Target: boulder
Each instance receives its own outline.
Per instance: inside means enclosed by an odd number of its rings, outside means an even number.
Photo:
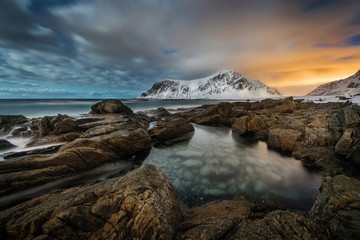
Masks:
[[[281,105],[275,107],[274,111],[278,113],[292,113],[296,106],[295,102],[294,102],[292,97],[290,97],[283,100]]]
[[[267,142],[268,146],[271,147],[285,151],[289,151],[292,152],[295,148],[296,142],[301,139],[302,134],[298,130],[288,129],[269,129],[268,141]]]
[[[305,133],[304,140],[306,145],[310,146],[314,146],[318,147],[323,146],[328,146],[330,145],[332,141],[332,137],[330,131],[327,129],[329,128],[317,127],[306,127],[305,129]]]
[[[335,239],[357,239],[360,235],[360,180],[342,175],[338,175],[334,177],[325,177],[322,182],[321,187],[321,193],[318,197],[309,214],[311,218],[315,219],[320,224],[324,227],[324,233],[328,238]]]
[[[134,112],[130,109],[130,108],[123,104],[120,100],[112,99],[106,99],[91,106],[91,113],[94,114],[112,114],[116,113],[125,114],[130,114]]]
[[[294,239],[298,240],[311,239],[326,239],[319,232],[319,226],[315,224],[311,221],[307,219],[301,214],[288,211],[282,211],[278,210],[270,213],[263,218],[259,219],[249,219],[242,221],[239,225],[234,228],[235,233],[231,237],[227,238],[231,240],[239,239],[250,240],[255,239],[259,240],[276,239]]]
[[[71,188],[66,190],[45,195],[0,212],[0,239],[6,239],[133,239],[173,239],[181,217],[181,212],[175,191],[163,173],[153,165],[146,165],[122,177],[115,178],[95,184]]]
[[[0,115],[0,135],[8,135],[13,129],[16,126],[24,123],[27,122],[27,118],[21,115]]]
[[[211,125],[230,125],[231,121],[230,120],[232,113],[232,107],[231,103],[225,102],[221,102],[221,103],[214,105],[216,106],[211,106],[207,108],[206,109],[190,119],[190,121],[194,122],[198,124]]]
[[[264,118],[259,116],[256,116],[254,117],[248,121],[248,125],[247,128],[248,132],[256,132],[265,129],[267,125]]]
[[[247,201],[225,201],[227,200],[207,205],[193,209],[184,215],[184,218],[180,225],[176,239],[196,239],[200,240],[217,239],[224,239],[235,226],[241,221],[249,217],[251,213],[251,208],[255,205]]]
[[[63,115],[59,114],[56,116],[46,116],[42,118],[40,118],[32,122],[32,124],[31,129],[37,131],[38,135],[40,136],[53,135],[57,135],[72,132],[78,131],[80,130],[78,122],[74,119],[66,115]]]
[[[16,147],[15,145],[14,145],[10,142],[4,139],[0,139],[0,150],[5,150],[10,149]]]
[[[148,131],[151,137],[155,144],[159,144],[179,137],[187,133],[195,131],[194,130],[194,128],[188,120],[184,118],[167,118],[167,119],[160,121],[156,122],[156,125]]]
[[[244,135],[247,131],[248,127],[247,127],[249,119],[249,117],[248,116],[244,116],[239,118],[234,119],[233,123],[232,124],[232,131],[240,135]]]

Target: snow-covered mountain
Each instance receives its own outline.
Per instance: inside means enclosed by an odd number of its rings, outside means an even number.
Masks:
[[[351,96],[359,94],[360,94],[360,69],[356,74],[345,79],[340,80],[327,83],[319,86],[315,89],[306,95],[311,96],[319,96],[330,95]]]
[[[168,79],[154,84],[148,91],[141,94],[139,98],[162,99],[232,99],[251,98],[274,97],[282,96],[277,89],[269,87],[257,80],[250,80],[238,73],[230,69],[226,69],[215,73],[210,76],[204,78],[192,80],[172,80]]]

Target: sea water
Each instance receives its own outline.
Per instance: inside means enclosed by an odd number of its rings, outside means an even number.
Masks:
[[[211,127],[195,125],[195,132],[187,135],[187,139],[174,145],[166,147],[153,147],[149,155],[144,162],[156,165],[165,173],[177,192],[179,197],[187,206],[191,207],[214,200],[225,199],[235,199],[244,196],[249,199],[269,205],[295,208],[303,210],[309,209],[319,193],[318,189],[321,181],[321,176],[305,168],[302,162],[268,149],[265,142],[249,142],[249,139],[240,137],[232,133],[231,129],[223,127]],[[89,112],[91,105],[100,101],[96,99],[54,100],[43,99],[35,100],[22,100],[0,100],[0,115],[20,114],[29,118],[55,115],[59,113],[66,114],[76,117]],[[123,100],[123,102],[136,112],[163,107],[170,109],[193,107],[205,104],[215,104],[224,100],[154,100],[146,101],[135,99]],[[95,182],[113,175],[107,172],[107,167],[92,171],[86,177],[87,181],[91,181],[91,173]],[[30,150],[25,147],[26,139],[10,139],[18,147],[9,151]],[[55,184],[48,184],[48,188],[52,188]],[[40,187],[41,191],[49,191]]]
[[[269,206],[308,210],[313,204],[319,193],[318,189],[321,182],[321,176],[305,168],[301,162],[289,156],[285,156],[267,148],[267,143],[258,141],[249,142],[249,139],[233,134],[230,128],[194,125],[195,129],[193,136],[190,135],[188,141],[184,141],[168,147],[153,147],[144,163],[150,163],[159,167],[165,173],[177,192],[179,197],[187,206],[191,207],[218,199],[235,199],[241,196]]]

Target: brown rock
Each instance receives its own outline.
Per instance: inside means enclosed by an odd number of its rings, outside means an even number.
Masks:
[[[120,100],[112,99],[108,99],[97,103],[91,106],[92,112],[90,113],[97,114],[109,114],[116,113],[127,114],[131,114],[133,111],[122,103]]]
[[[162,143],[167,141],[181,136],[187,133],[195,131],[194,130],[194,128],[187,119],[183,118],[169,118],[162,121],[157,121],[156,126],[152,128],[148,131],[151,137],[155,143],[156,144]]]
[[[221,201],[221,202],[208,205],[197,208],[186,214],[185,215],[183,220],[179,227],[179,232],[176,239],[196,239],[200,240],[219,239],[224,239],[227,235],[237,223],[249,217],[251,213],[251,207],[255,205],[246,201]]]
[[[257,116],[255,116],[255,117],[249,120],[247,128],[248,130],[248,132],[255,132],[259,131],[263,129],[267,126],[264,118]]]
[[[305,218],[303,215],[296,213],[288,211],[275,211],[270,213],[262,219],[248,219],[243,221],[235,228],[236,230],[235,234],[228,239],[232,240],[239,239],[249,240],[256,239],[260,240],[275,239],[293,239],[297,240],[312,239],[325,239],[319,232],[319,227],[311,221]]]
[[[232,131],[240,135],[242,135],[246,133],[247,131],[247,127],[249,119],[249,117],[247,116],[242,116],[244,117],[237,118],[233,121],[232,126]]]
[[[338,176],[324,178],[321,187],[321,193],[318,197],[313,207],[310,212],[310,217],[318,221],[325,229],[324,233],[328,238],[335,239],[357,239],[360,235],[360,180],[342,175],[336,175]]]
[[[198,124],[211,125],[228,125],[230,124],[230,120],[232,113],[232,106],[230,103],[226,102],[222,102],[214,106],[211,106],[206,109],[190,119],[190,121],[192,121]]]
[[[275,112],[282,113],[292,113],[293,111],[296,107],[296,106],[295,102],[294,102],[292,97],[288,98],[287,98],[283,100],[282,104],[276,107],[275,108]]]
[[[100,183],[71,188],[60,192],[48,194],[0,212],[0,239],[131,239],[172,239],[181,217],[181,213],[176,194],[163,173],[153,165],[146,165],[122,177],[112,179]]]
[[[295,147],[296,142],[300,139],[302,135],[300,131],[289,129],[269,129],[269,132],[267,144],[271,147],[283,150],[284,151],[293,151]]]

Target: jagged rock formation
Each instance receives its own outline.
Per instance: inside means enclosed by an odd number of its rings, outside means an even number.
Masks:
[[[0,239],[6,239],[133,239],[172,239],[181,217],[181,211],[173,188],[167,180],[165,175],[158,169],[152,165],[146,165],[122,177],[113,179],[93,185],[73,188],[63,191],[46,195],[19,205],[1,212],[0,217]]]
[[[257,80],[250,80],[233,70],[227,69],[215,73],[210,76],[205,78],[187,81],[183,80],[165,80],[154,84],[148,91],[143,93],[139,98],[162,99],[233,99],[250,98],[273,97],[281,96],[280,92],[276,89],[269,87]]]
[[[357,73],[352,76],[348,77],[348,78],[323,84],[319,86],[315,89],[306,95],[311,96],[319,96],[328,95],[347,96],[351,96],[360,94],[360,71],[357,72]]]

